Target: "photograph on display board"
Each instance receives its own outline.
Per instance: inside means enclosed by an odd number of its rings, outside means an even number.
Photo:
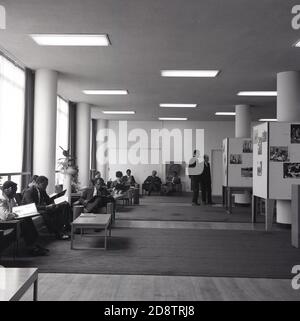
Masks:
[[[258,142],[258,130],[254,130],[254,144],[257,144]]]
[[[288,148],[287,146],[271,146],[270,149],[270,161],[275,162],[285,162],[289,161]]]
[[[263,131],[262,136],[262,142],[266,142],[267,140],[267,131]]]
[[[262,176],[262,161],[260,161],[258,162],[257,171],[257,176]]]
[[[240,154],[231,154],[230,157],[230,164],[242,164],[242,155]]]
[[[243,153],[252,153],[253,151],[252,145],[252,141],[250,140],[245,140],[243,143]]]
[[[262,155],[262,137],[258,137],[258,155]]]
[[[291,138],[291,143],[294,144],[300,144],[300,125],[298,124],[291,124],[291,134],[290,132]]]
[[[247,177],[252,178],[253,176],[253,169],[252,167],[248,167],[246,168],[241,168],[241,176],[243,177]]]
[[[283,178],[300,178],[300,163],[284,163],[283,166]]]

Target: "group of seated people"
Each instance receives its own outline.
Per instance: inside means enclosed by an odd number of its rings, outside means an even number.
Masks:
[[[0,197],[0,221],[11,221],[17,219],[17,215],[13,213],[12,209],[17,206],[35,203],[37,209],[39,213],[43,218],[48,231],[60,240],[67,240],[71,237],[66,233],[70,230],[70,225],[72,218],[72,210],[69,204],[66,202],[59,204],[55,204],[46,191],[48,184],[48,179],[44,176],[35,177],[35,175],[27,189],[26,188],[18,199],[17,194],[17,183],[10,181],[6,181],[2,187],[2,194]],[[49,250],[42,246],[38,242],[39,234],[33,222],[31,216],[20,220],[20,231],[25,243],[29,250],[30,254],[34,256],[47,255]]]
[[[165,184],[162,184],[162,180],[157,176],[157,171],[153,170],[152,175],[147,177],[147,178],[144,182],[142,187],[148,194],[150,196],[152,192],[159,192],[163,195],[169,195],[173,193],[178,191],[178,186],[181,186],[181,180],[176,171],[174,171],[172,175],[168,176]]]

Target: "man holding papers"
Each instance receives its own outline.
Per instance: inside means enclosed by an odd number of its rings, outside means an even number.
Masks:
[[[2,194],[0,197],[0,223],[5,221],[8,228],[10,223],[7,221],[12,221],[18,218],[17,215],[12,212],[13,208],[18,206],[15,198],[17,190],[17,184],[10,181],[8,181],[3,184],[2,190]],[[48,250],[44,248],[37,243],[38,233],[34,225],[31,217],[29,217],[20,220],[21,235],[24,239],[26,246],[28,246],[30,250],[30,254],[34,256],[46,255],[48,252]]]
[[[37,179],[36,184],[29,189],[25,191],[22,202],[22,204],[28,204],[35,203],[38,211],[41,214],[50,233],[54,233],[57,239],[66,240],[70,238],[65,232],[70,226],[72,215],[72,211],[70,205],[66,202],[55,204],[53,199],[50,198],[46,191],[48,184],[48,179],[44,176],[39,176]]]

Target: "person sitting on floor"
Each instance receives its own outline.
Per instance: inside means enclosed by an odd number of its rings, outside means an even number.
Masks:
[[[70,225],[72,218],[72,210],[69,204],[66,202],[56,205],[52,199],[51,200],[49,196],[46,191],[48,184],[48,178],[44,176],[39,176],[36,182],[36,185],[25,191],[22,202],[22,204],[26,204],[35,203],[39,212],[42,216],[45,222],[46,226],[50,233],[54,233],[57,239],[66,240],[70,238],[65,232],[70,229]]]
[[[177,186],[181,184],[181,180],[176,171],[174,171],[173,174],[173,176],[168,176],[167,179],[166,183],[162,185],[162,193],[166,195],[170,195],[172,193],[178,191]]]
[[[158,192],[161,190],[162,181],[161,180],[157,175],[157,171],[153,170],[152,173],[152,175],[147,177],[143,184],[143,189],[147,191],[149,196],[150,196],[153,191]]]
[[[15,198],[17,190],[17,184],[11,181],[6,181],[2,187],[2,194],[0,197],[0,223],[4,221],[11,221],[17,219],[17,214],[12,213],[12,208],[18,206]],[[33,222],[31,217],[20,219],[20,227],[21,235],[23,238],[27,247],[29,248],[29,254],[35,256],[42,256],[48,254],[49,250],[43,247],[36,242],[39,236],[38,232]]]
[[[135,186],[136,184],[136,183],[135,179],[133,175],[131,175],[131,170],[129,169],[127,169],[125,178],[126,182],[125,184],[131,186]]]
[[[107,205],[107,203],[114,203],[115,201],[113,197],[112,197],[100,178],[99,178],[92,180],[93,184],[93,187],[88,188],[84,190],[80,198],[77,202],[74,203],[74,205],[83,205],[84,207],[84,212],[87,213],[101,213],[101,209]]]

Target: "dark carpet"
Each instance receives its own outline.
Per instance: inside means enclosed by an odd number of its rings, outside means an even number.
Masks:
[[[300,263],[300,250],[293,248],[290,244],[290,231],[271,232],[220,230],[195,230],[173,229],[137,229],[115,228],[113,232],[113,236],[109,242],[109,247],[108,251],[86,250],[70,250],[70,241],[54,241],[46,238],[50,252],[50,256],[33,258],[27,257],[19,257],[15,263],[11,260],[2,261],[3,266],[38,267],[40,272],[73,273],[158,275],[212,276],[226,277],[291,278],[291,267]],[[86,238],[86,242],[93,246],[101,242],[97,239]]]
[[[251,223],[251,207],[239,207],[233,208],[232,214],[228,214],[223,207],[206,205],[202,206],[192,206],[188,203],[158,203],[142,204],[138,206],[124,207],[119,208],[116,214],[116,218],[120,220],[135,220],[158,221],[181,221],[214,222],[246,223]],[[257,220],[258,222],[263,223],[265,219],[263,215],[258,215]]]

